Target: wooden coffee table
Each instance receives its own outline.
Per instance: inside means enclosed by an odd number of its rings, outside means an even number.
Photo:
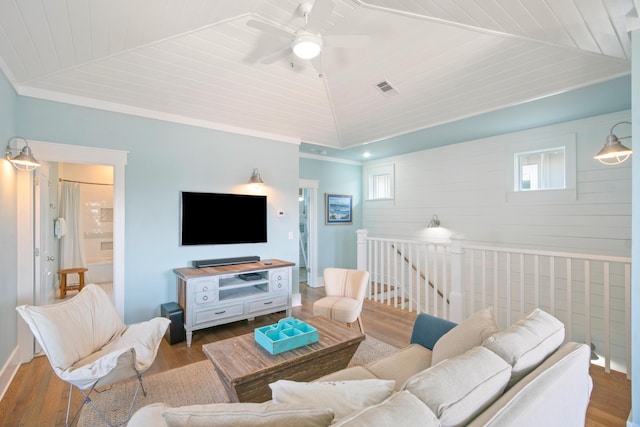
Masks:
[[[278,354],[272,355],[255,341],[253,333],[243,335],[203,345],[203,351],[216,368],[230,397],[233,402],[263,402],[271,399],[271,390],[268,385],[280,379],[299,381],[310,381],[346,367],[365,336],[357,329],[348,328],[347,326],[324,317],[315,317],[304,320],[319,331],[319,342]]]

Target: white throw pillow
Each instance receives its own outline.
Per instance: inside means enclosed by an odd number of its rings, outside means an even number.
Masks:
[[[510,378],[511,366],[494,353],[483,347],[476,347],[461,355],[445,360],[434,366],[413,376],[407,382],[404,388],[424,402],[438,418],[442,426],[460,426],[465,425],[472,419],[485,409],[502,394]]]
[[[370,406],[355,414],[342,420],[332,425],[338,427],[397,427],[401,425],[403,427],[436,427],[440,426],[440,422],[433,412],[420,400],[408,391],[402,391],[394,394],[386,400],[377,405]]]
[[[329,408],[334,411],[336,419],[340,419],[369,406],[378,404],[388,398],[394,390],[395,381],[375,379],[317,382],[300,382],[285,380],[280,380],[269,385],[272,390],[272,398],[274,403],[309,404],[323,408]]]
[[[168,409],[162,413],[168,427],[208,427],[212,426],[225,427],[233,427],[237,426],[248,427],[327,427],[333,419],[334,415],[330,409],[314,407],[310,405],[280,405],[267,402],[263,403],[224,403],[201,405],[194,405]]]
[[[533,370],[540,364],[564,342],[564,324],[554,317],[540,309],[536,309],[505,330],[494,335],[487,339],[483,345],[501,357],[512,366],[512,375],[508,387],[510,387]]]
[[[431,364],[433,366],[444,360],[461,354],[473,348],[482,344],[484,340],[496,333],[498,330],[492,307],[488,307],[473,314],[441,337],[434,345]]]
[[[127,427],[138,427],[161,426],[166,423],[163,418],[163,414],[167,409],[171,409],[171,406],[165,403],[152,403],[137,410],[127,423]]]

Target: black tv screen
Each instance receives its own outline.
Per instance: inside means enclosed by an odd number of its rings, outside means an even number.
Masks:
[[[181,192],[181,232],[180,237],[181,245],[200,245],[223,244],[256,243],[267,243],[267,203],[266,196],[260,195],[246,195],[215,193]]]

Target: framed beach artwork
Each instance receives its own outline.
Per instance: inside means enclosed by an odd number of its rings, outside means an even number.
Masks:
[[[325,193],[325,224],[352,224],[353,222],[352,213],[353,215],[352,206],[352,195],[345,195]]]

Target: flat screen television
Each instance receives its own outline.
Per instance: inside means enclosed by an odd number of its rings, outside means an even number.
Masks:
[[[217,193],[181,192],[181,212],[180,239],[181,245],[207,245],[253,243],[267,243],[267,200],[265,195],[246,195]]]

